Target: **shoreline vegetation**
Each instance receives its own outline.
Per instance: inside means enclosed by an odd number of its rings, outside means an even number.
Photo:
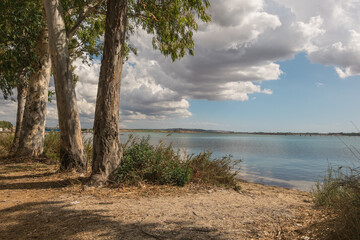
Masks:
[[[120,237],[139,239],[318,239],[360,239],[360,187],[360,173],[359,168],[335,171],[331,169],[323,182],[316,185],[312,193],[297,190],[245,182],[236,178],[236,172],[232,170],[241,163],[232,161],[231,156],[225,156],[219,159],[213,159],[210,152],[203,152],[197,155],[184,155],[161,142],[157,145],[150,145],[149,138],[138,138],[131,136],[127,142],[123,143],[124,153],[123,159],[112,181],[102,188],[95,188],[88,185],[91,161],[87,173],[59,172],[60,155],[59,150],[60,135],[56,132],[49,132],[45,139],[44,156],[35,158],[31,157],[16,158],[8,156],[13,138],[12,134],[0,135],[0,213],[0,230],[7,239],[32,238],[45,239],[49,238],[70,239],[116,239]],[[92,153],[91,139],[85,140],[85,150],[89,160]],[[26,224],[35,220],[36,224]],[[61,229],[68,229],[64,233]]]

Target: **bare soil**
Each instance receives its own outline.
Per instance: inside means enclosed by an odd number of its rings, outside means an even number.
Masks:
[[[1,158],[0,163],[0,239],[158,239],[308,239],[315,239],[313,234],[314,226],[324,218],[323,213],[313,207],[311,194],[306,192],[245,182],[240,183],[242,190],[238,192],[226,189],[192,186],[182,187],[141,185],[136,187],[130,187],[114,186],[98,189],[87,187],[83,184],[86,180],[86,176],[74,173],[57,173],[57,165],[45,163],[42,159],[35,160],[9,159]]]

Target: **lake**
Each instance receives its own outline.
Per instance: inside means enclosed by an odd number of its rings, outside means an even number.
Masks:
[[[140,137],[145,137],[150,136],[150,142],[155,145],[161,140],[167,143],[172,143],[175,148],[183,149],[190,153],[198,154],[202,151],[209,150],[213,152],[213,157],[219,158],[225,155],[231,154],[234,159],[242,159],[240,175],[240,178],[252,182],[310,191],[315,181],[320,180],[325,175],[330,163],[334,167],[351,165],[359,163],[346,145],[356,147],[360,150],[360,137],[315,136],[283,135],[262,135],[240,134],[221,134],[199,133],[194,134],[178,133],[169,134],[167,133],[145,133],[137,132],[135,133],[125,133],[121,137],[122,142],[125,142],[130,134]]]

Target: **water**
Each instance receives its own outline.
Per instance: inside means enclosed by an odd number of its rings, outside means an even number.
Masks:
[[[150,136],[150,143],[157,144],[161,139],[166,143],[172,143],[175,148],[183,149],[190,153],[196,154],[206,150],[211,150],[214,157],[219,158],[225,155],[231,154],[234,159],[242,159],[240,177],[248,181],[309,191],[316,180],[320,180],[325,175],[330,163],[334,167],[352,165],[356,161],[353,155],[344,143],[350,146],[360,147],[360,137],[313,136],[292,136],[270,135],[252,135],[212,134],[206,133],[194,134],[174,133],[170,135],[166,133],[139,133],[132,133],[139,137],[145,137]],[[125,133],[120,137],[123,142],[127,140],[130,133]]]

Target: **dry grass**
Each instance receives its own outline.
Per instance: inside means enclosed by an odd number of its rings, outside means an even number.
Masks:
[[[351,168],[346,169],[340,168],[336,170],[329,168],[328,174],[322,183],[317,184],[313,194],[316,205],[327,210],[329,215],[331,216],[324,226],[332,230],[323,238],[331,239],[352,240],[360,239],[360,168],[351,169]]]
[[[9,154],[11,147],[13,142],[14,136],[12,133],[0,133],[0,156],[4,156]]]

